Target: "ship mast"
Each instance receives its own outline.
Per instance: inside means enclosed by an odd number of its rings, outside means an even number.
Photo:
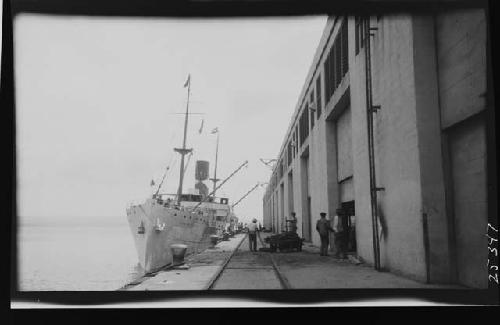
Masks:
[[[187,132],[189,108],[190,88],[190,75],[188,75],[188,78],[184,86],[184,87],[188,87],[187,101],[186,108],[184,126],[184,131],[182,148],[174,148],[174,151],[178,152],[181,156],[180,170],[180,174],[179,185],[177,193],[177,201],[180,206],[183,185],[184,171],[185,167],[184,162],[185,155],[191,152],[192,148],[186,150],[186,144]]]
[[[216,175],[217,169],[218,152],[219,144],[219,132],[217,127],[212,133],[217,133],[216,152],[215,158],[214,177],[210,179],[213,183],[213,198],[215,198],[216,189],[216,185],[217,183],[220,179],[217,178],[217,173]]]

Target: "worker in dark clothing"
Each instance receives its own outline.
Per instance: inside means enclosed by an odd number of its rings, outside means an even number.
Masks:
[[[297,231],[297,220],[296,213],[294,212],[291,213],[291,218],[287,220],[287,231],[290,232],[296,233]]]
[[[329,243],[329,232],[333,230],[330,224],[329,220],[326,219],[326,213],[322,212],[320,214],[321,218],[317,221],[316,228],[316,229],[319,233],[321,241],[320,256],[328,256],[328,252],[327,254]]]
[[[250,251],[257,251],[257,234],[258,228],[257,223],[257,219],[253,219],[252,223],[249,224],[247,228],[248,230],[249,241],[249,245]]]

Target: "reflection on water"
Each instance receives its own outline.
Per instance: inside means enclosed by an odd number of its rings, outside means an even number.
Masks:
[[[136,252],[131,233],[126,223],[115,224],[107,223],[100,224],[50,225],[23,224],[18,228],[18,289],[22,291],[89,291],[116,290],[144,274],[144,272],[138,262]]]

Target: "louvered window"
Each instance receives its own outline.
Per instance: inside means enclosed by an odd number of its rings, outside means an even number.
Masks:
[[[355,54],[357,55],[361,49],[364,45],[364,37],[363,22],[363,18],[360,16],[356,16],[355,19]]]
[[[308,137],[309,131],[309,116],[307,107],[304,107],[301,116],[299,120],[300,130],[300,145],[302,145],[307,137]]]
[[[310,115],[311,131],[314,127],[315,118],[314,113],[315,113],[314,109],[310,109]],[[310,104],[308,105],[312,105],[314,102],[314,91],[311,91],[309,101]]]
[[[322,102],[321,98],[322,94],[321,89],[321,74],[319,74],[316,81],[316,103],[317,113],[316,115],[319,120],[322,110]]]
[[[287,154],[288,162],[288,167],[291,163],[293,158],[292,155],[293,150],[292,147],[292,142],[290,139],[287,146],[287,150],[288,156]]]
[[[330,49],[324,64],[325,82],[325,94],[326,96],[325,103],[329,103],[328,102],[346,74],[348,70],[348,29],[347,20],[345,19]]]

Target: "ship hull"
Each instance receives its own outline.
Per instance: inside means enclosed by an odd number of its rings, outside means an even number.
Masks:
[[[127,209],[127,217],[129,224],[135,243],[139,262],[146,273],[154,272],[172,263],[172,253],[170,247],[173,244],[183,244],[187,245],[187,249],[186,254],[198,253],[207,248],[210,244],[210,235],[216,234],[215,220],[214,216],[208,211],[201,211],[193,212],[180,210],[157,203],[154,199],[149,199],[143,204],[132,206]]]

